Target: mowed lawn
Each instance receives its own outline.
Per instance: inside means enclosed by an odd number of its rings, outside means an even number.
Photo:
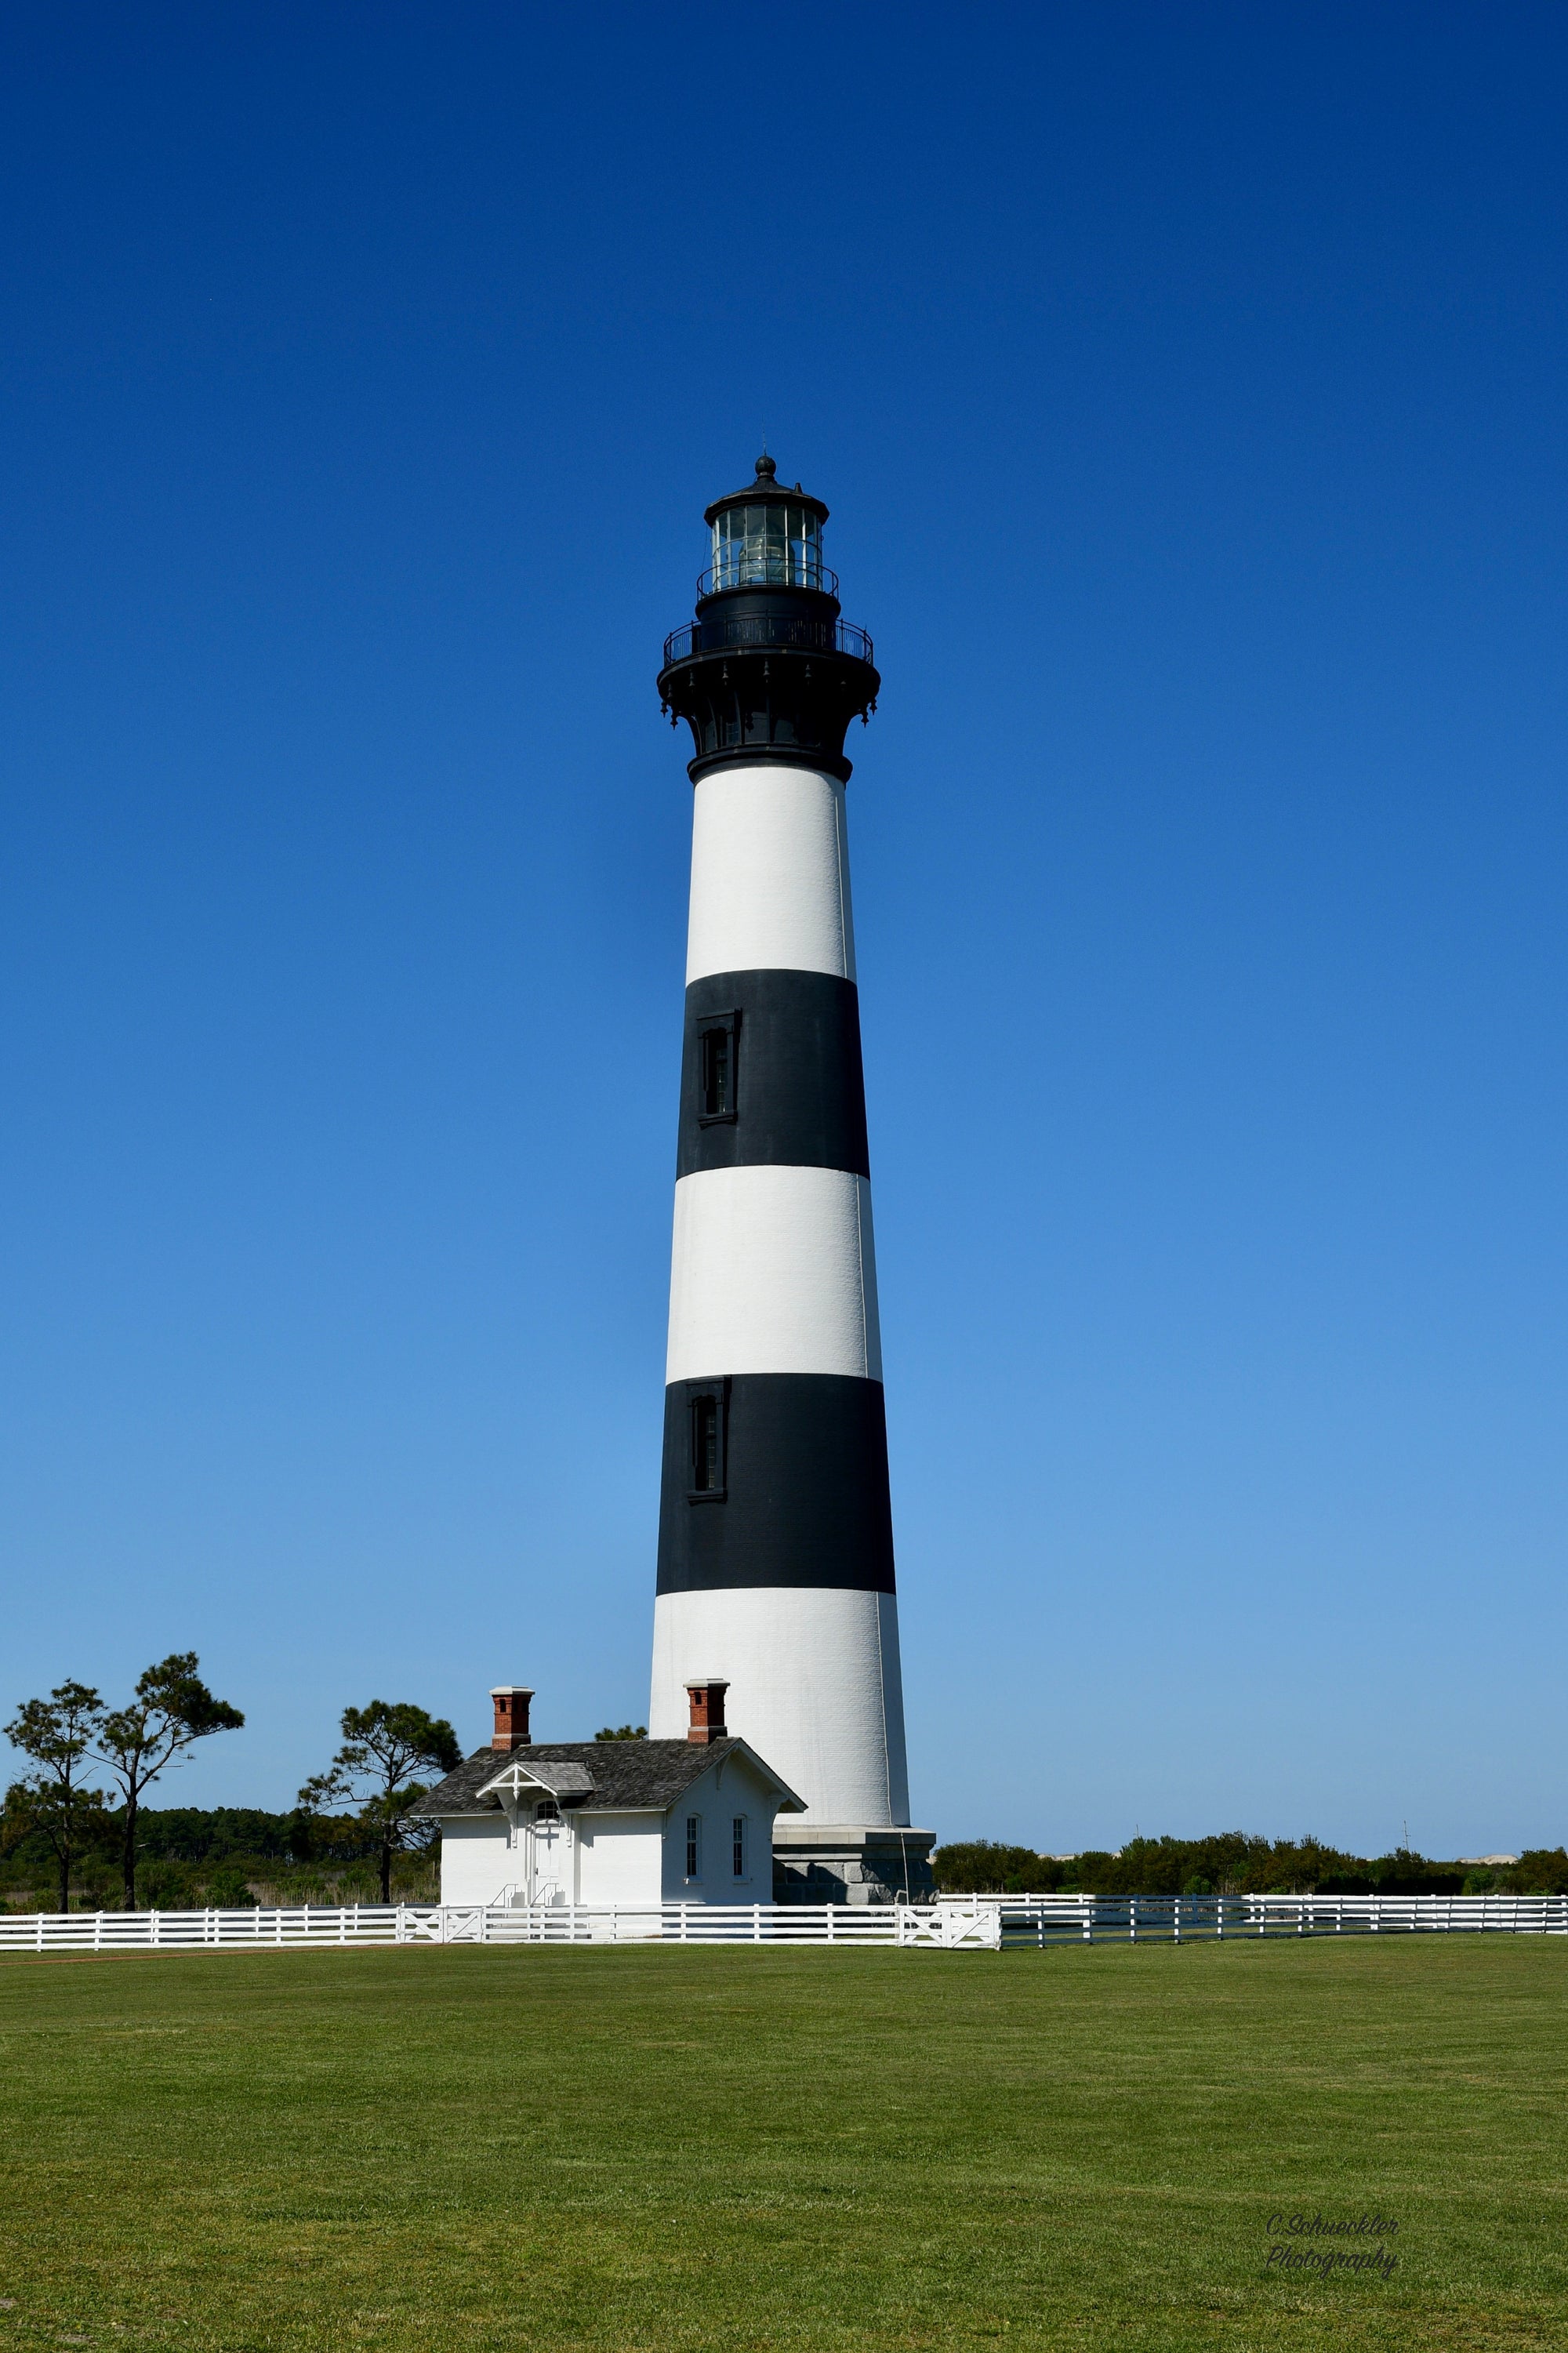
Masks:
[[[1568,2347],[1568,1940],[1440,1936],[1008,1953],[497,1948],[7,1962],[0,1987],[0,2349],[79,2341],[177,2348],[890,2348],[968,2346],[1270,2348]],[[1270,2213],[1321,2211],[1331,2221],[1377,2209],[1394,2220],[1393,2275],[1284,2280],[1265,2269]]]

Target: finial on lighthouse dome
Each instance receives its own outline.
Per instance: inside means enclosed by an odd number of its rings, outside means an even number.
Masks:
[[[755,475],[761,480],[771,482],[776,478],[776,463],[764,450],[755,462]]]

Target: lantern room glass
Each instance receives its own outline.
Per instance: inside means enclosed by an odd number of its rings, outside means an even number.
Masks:
[[[714,521],[712,542],[712,586],[715,590],[757,586],[822,587],[822,565],[819,517],[805,505],[785,499],[727,509]]]

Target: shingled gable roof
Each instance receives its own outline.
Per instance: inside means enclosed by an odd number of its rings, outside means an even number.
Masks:
[[[508,1753],[488,1746],[473,1754],[416,1802],[411,1812],[423,1818],[481,1813],[500,1808],[496,1785],[515,1765],[567,1804],[595,1810],[667,1810],[712,1765],[731,1756],[743,1756],[780,1793],[780,1811],[804,1812],[803,1802],[742,1738],[731,1736],[703,1746],[685,1740],[634,1740],[561,1744],[530,1744]]]

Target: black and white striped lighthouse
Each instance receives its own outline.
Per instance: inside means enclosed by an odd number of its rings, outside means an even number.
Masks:
[[[786,490],[764,455],[750,485],[708,508],[712,565],[699,582],[695,619],[668,638],[658,684],[666,709],[691,727],[694,826],[671,1284],[650,1734],[684,1734],[692,1683],[726,1683],[728,1721],[806,1801],[806,1814],[779,1824],[778,1893],[868,1899],[930,1885],[927,1835],[910,1831],[858,996],[846,830],[847,727],[874,709],[879,682],[867,633],[841,620],[836,578],[821,560],[826,506],[796,486]]]

